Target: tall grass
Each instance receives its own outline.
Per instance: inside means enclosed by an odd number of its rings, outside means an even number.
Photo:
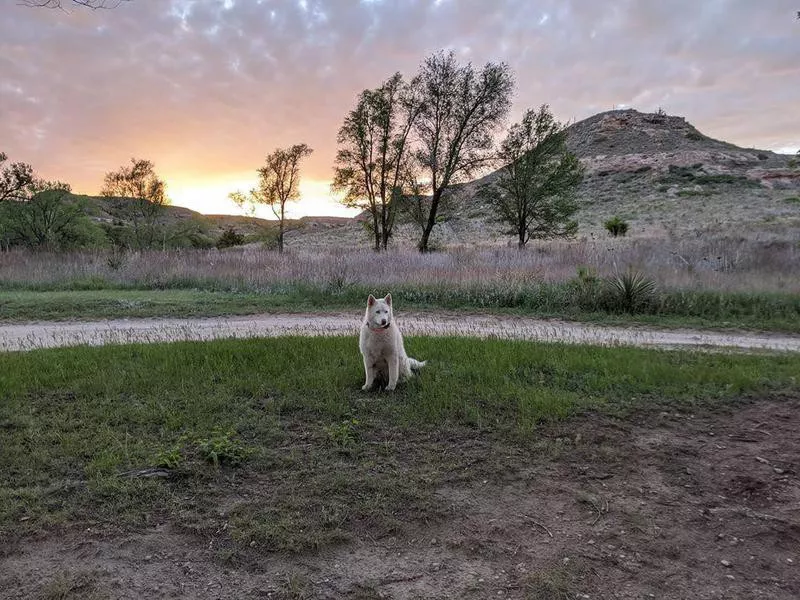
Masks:
[[[529,287],[533,283],[562,283],[573,279],[579,267],[589,268],[601,276],[611,276],[631,268],[643,273],[663,289],[750,292],[779,292],[800,293],[800,248],[797,244],[723,240],[668,242],[664,240],[608,240],[533,244],[526,252],[508,248],[464,250],[426,254],[403,250],[377,254],[368,250],[278,253],[257,248],[240,248],[225,250],[188,250],[132,252],[110,261],[107,252],[41,253],[18,251],[0,253],[0,289],[83,289],[124,288],[147,289],[189,288],[265,292],[299,284],[334,290],[355,286],[384,289],[402,286],[425,288],[513,290]]]

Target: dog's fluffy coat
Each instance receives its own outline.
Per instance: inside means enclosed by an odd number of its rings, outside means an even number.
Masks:
[[[371,389],[376,381],[387,381],[386,390],[394,390],[399,379],[408,377],[416,370],[425,365],[425,361],[418,361],[406,355],[401,333],[393,318],[391,293],[382,299],[377,299],[371,294],[368,299],[365,317],[360,331],[359,346],[363,358],[366,377],[366,381],[362,389],[367,390]]]

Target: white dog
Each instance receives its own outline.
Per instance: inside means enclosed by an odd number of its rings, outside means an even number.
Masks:
[[[393,318],[391,293],[382,299],[376,299],[373,295],[369,295],[364,321],[360,330],[359,347],[363,357],[366,379],[363,390],[371,390],[376,380],[376,376],[380,376],[380,381],[389,381],[385,389],[390,391],[395,389],[398,379],[409,377],[413,370],[417,370],[425,365],[427,361],[418,361],[407,356],[404,348],[402,335]]]

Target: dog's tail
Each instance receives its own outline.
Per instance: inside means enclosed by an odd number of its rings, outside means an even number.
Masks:
[[[415,371],[420,369],[426,365],[427,361],[419,361],[410,357],[408,357],[408,361],[410,369],[415,370]]]

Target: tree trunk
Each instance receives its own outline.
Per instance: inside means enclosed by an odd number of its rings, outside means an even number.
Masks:
[[[285,211],[285,207],[284,203],[281,203],[281,208],[279,222],[278,245],[278,249],[279,253],[283,253],[284,249],[284,229]]]
[[[432,198],[427,221],[425,225],[421,239],[418,245],[418,250],[423,253],[429,252],[429,241],[432,230],[436,223],[436,214],[442,193],[442,187],[434,192]]]
[[[379,222],[378,218],[377,211],[373,211],[372,215],[373,217],[374,248],[372,249],[376,252],[380,252],[380,246],[381,234],[379,226]]]

